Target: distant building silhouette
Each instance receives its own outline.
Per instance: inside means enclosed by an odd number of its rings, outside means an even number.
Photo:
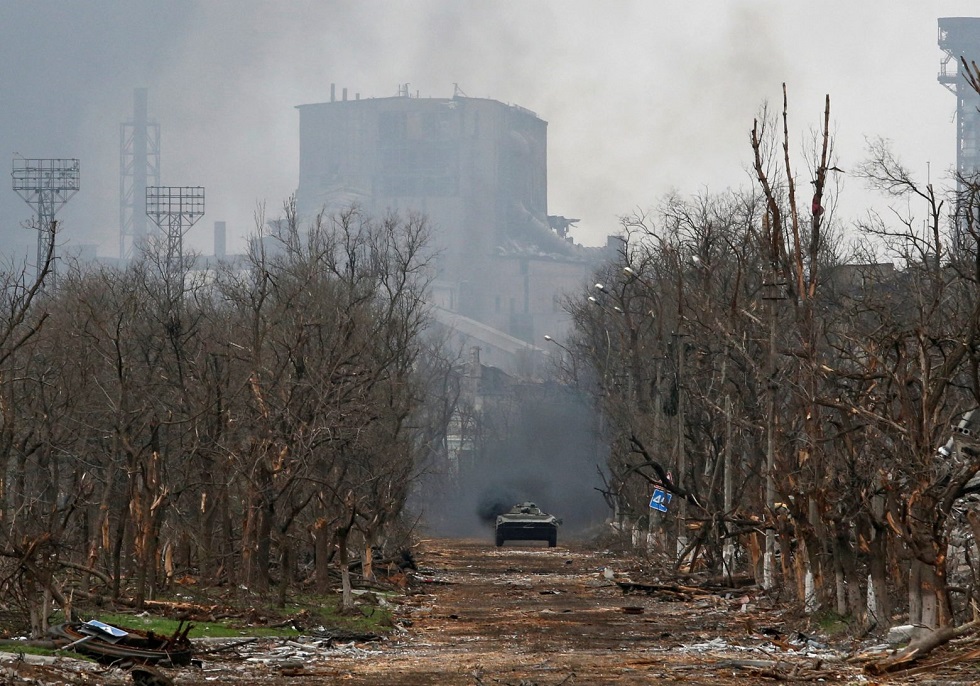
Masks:
[[[567,233],[576,219],[547,215],[547,123],[525,108],[488,99],[462,97],[442,98],[409,97],[406,85],[396,97],[347,100],[345,88],[339,101],[331,88],[331,102],[298,106],[300,117],[300,169],[297,202],[300,215],[308,218],[323,208],[332,213],[355,203],[377,217],[389,210],[424,212],[431,224],[435,248],[440,251],[434,304],[455,316],[469,318],[534,346],[547,334],[563,336],[569,324],[560,302],[562,292],[579,289],[605,252],[575,244]]]

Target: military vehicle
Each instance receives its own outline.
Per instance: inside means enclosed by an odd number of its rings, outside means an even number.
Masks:
[[[549,548],[557,545],[557,530],[562,521],[552,515],[543,512],[532,502],[523,502],[512,507],[509,511],[497,516],[495,528],[495,542],[498,547],[508,540],[547,540]]]

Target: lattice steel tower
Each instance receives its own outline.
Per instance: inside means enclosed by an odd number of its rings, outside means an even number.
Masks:
[[[184,234],[204,215],[205,196],[203,187],[148,186],[145,195],[146,213],[165,235],[165,273],[168,278],[168,284],[175,283],[178,276],[182,284],[184,271],[182,243]]]
[[[975,61],[980,63],[980,18],[966,17],[948,17],[938,19],[939,31],[938,45],[945,52],[937,80],[956,96],[957,152],[956,169],[961,178],[968,179],[980,173],[980,97],[965,80],[959,69],[961,56],[969,63]]]
[[[51,257],[50,270],[50,279],[52,286],[56,281],[56,265],[55,244],[56,230],[55,215],[79,189],[79,159],[34,159],[14,158],[12,171],[13,189],[35,210],[38,234],[37,243],[37,268],[39,277],[50,250]]]
[[[146,240],[147,232],[146,190],[148,186],[157,186],[160,182],[160,125],[148,120],[147,89],[138,87],[134,92],[134,109],[132,121],[121,123],[120,133],[120,258],[131,257],[135,246]]]

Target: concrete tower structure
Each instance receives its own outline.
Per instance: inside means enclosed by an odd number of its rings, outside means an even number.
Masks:
[[[424,212],[432,228],[434,248],[439,251],[435,305],[529,343],[540,343],[544,334],[562,336],[569,325],[560,302],[561,293],[580,288],[603,252],[574,244],[566,233],[572,220],[547,215],[547,123],[525,108],[488,99],[455,96],[451,98],[411,98],[406,84],[395,97],[347,100],[345,88],[340,100],[331,88],[331,102],[298,106],[300,117],[300,169],[297,199],[299,212],[307,218],[325,207],[329,214],[355,203],[376,217],[390,210]]]
[[[968,63],[975,62],[980,63],[980,18],[968,17],[948,17],[938,19],[939,31],[938,44],[945,54],[941,62],[938,80],[956,96],[957,153],[956,168],[962,178],[972,178],[980,172],[980,96],[971,88],[960,72],[960,59],[965,58]]]
[[[121,124],[120,129],[120,233],[119,256],[124,259],[132,256],[134,246],[139,245],[147,239],[148,233],[146,199],[146,188],[160,185],[160,125],[148,119],[148,97],[146,88],[136,88],[134,92],[134,108],[132,120]]]

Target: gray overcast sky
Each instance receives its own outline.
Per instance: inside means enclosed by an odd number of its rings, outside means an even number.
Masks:
[[[131,117],[134,87],[148,87],[150,116],[161,124],[163,185],[205,185],[208,212],[188,238],[189,245],[210,253],[213,221],[228,222],[229,250],[241,250],[258,202],[266,202],[272,215],[298,184],[298,104],[327,101],[332,83],[364,98],[394,96],[401,82],[422,97],[451,97],[454,83],[469,96],[491,98],[529,108],[549,123],[549,213],[582,218],[572,235],[593,246],[618,229],[617,216],[653,206],[672,188],[685,195],[748,185],[749,130],[764,101],[779,107],[782,82],[788,84],[792,135],[801,142],[820,121],[825,93],[830,95],[839,166],[847,170],[862,160],[867,136],[885,136],[910,169],[939,182],[955,162],[954,97],[936,81],[942,54],[937,45],[938,17],[980,15],[976,0],[700,0],[165,0],[90,0],[86,1],[0,0],[0,161],[9,170],[13,157],[80,157],[82,191],[59,213],[69,243],[98,242],[103,256],[117,254],[119,215],[119,123]],[[6,181],[0,187],[0,236],[8,252],[34,245],[35,236],[19,226],[31,212]],[[870,197],[860,180],[847,180],[840,209],[850,217],[864,212]]]

